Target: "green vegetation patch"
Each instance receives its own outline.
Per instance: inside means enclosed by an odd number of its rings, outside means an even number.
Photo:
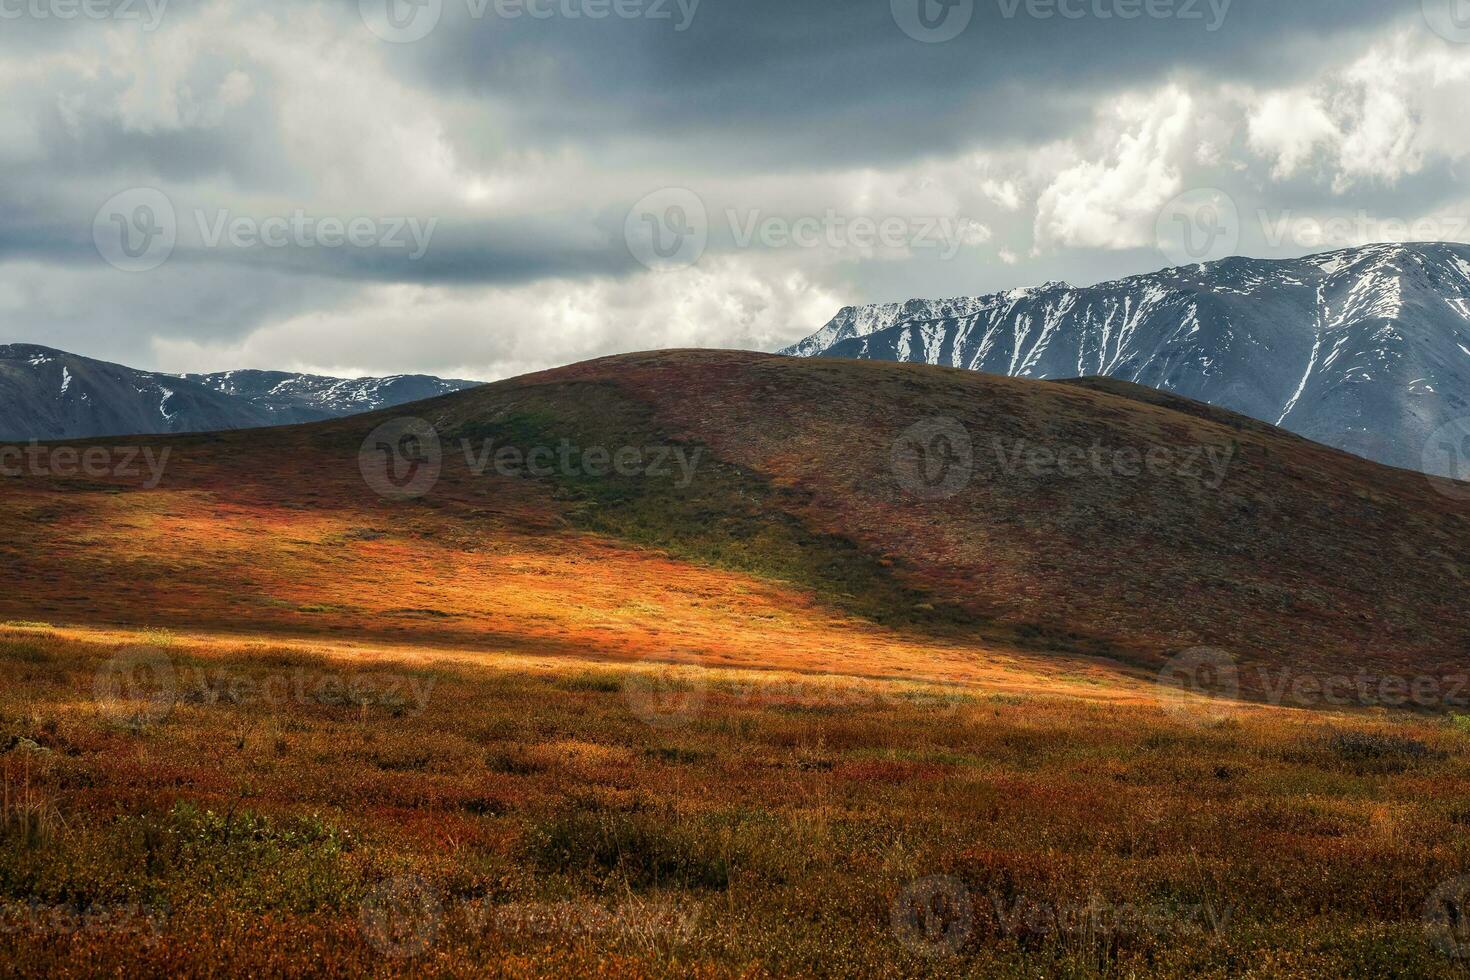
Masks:
[[[261,913],[335,911],[348,906],[358,887],[343,858],[355,847],[352,837],[315,817],[273,819],[246,811],[224,814],[180,802],[169,811],[122,817],[113,823],[80,830],[61,827],[41,848],[6,848],[0,858],[0,897],[84,908],[122,903],[140,904],[152,908],[179,910],[197,902],[225,900],[235,908]]]

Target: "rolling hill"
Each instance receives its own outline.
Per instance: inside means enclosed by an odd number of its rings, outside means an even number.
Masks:
[[[789,354],[939,364],[1011,376],[1050,379],[1105,375],[1224,407],[1379,462],[1464,479],[1463,460],[1441,451],[1435,432],[1470,415],[1470,245],[1428,243],[1375,245],[1291,260],[1232,259],[1156,272],[1077,289],[1062,282],[981,297],[845,308],[819,331],[784,352]]]
[[[331,636],[522,651],[930,677],[964,677],[1014,655],[1108,662],[1125,671],[1152,672],[1182,648],[1223,647],[1247,665],[1448,675],[1466,669],[1470,644],[1462,597],[1470,569],[1470,522],[1463,485],[1377,465],[1226,411],[1117,382],[1054,383],[928,366],[676,350],[609,358],[463,391],[401,409],[289,428],[149,438],[140,444],[167,464],[155,487],[133,475],[54,476],[29,470],[0,478],[0,616],[251,633]],[[1246,670],[1247,694],[1268,675]]]

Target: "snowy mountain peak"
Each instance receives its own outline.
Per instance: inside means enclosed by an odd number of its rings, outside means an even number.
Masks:
[[[1447,422],[1470,415],[1470,245],[1423,243],[1370,245],[1285,261],[1235,257],[1078,288],[1055,282],[986,296],[845,308],[817,333],[781,353],[933,363],[1013,376],[1052,379],[1104,375],[1169,391],[1234,410],[1379,461],[1410,468],[1425,467],[1425,445],[1434,431]]]

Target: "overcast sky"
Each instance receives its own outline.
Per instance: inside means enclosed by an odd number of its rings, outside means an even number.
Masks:
[[[183,372],[259,367],[351,374],[413,371],[487,380],[613,352],[684,345],[773,350],[814,331],[845,304],[976,294],[1063,279],[1080,285],[1229,253],[1284,257],[1387,238],[1470,240],[1470,0],[485,0],[0,0],[0,341],[39,342],[140,367]]]

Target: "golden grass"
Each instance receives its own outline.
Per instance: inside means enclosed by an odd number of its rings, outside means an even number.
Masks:
[[[0,740],[28,738],[42,749],[4,755],[7,791],[55,809],[46,834],[18,833],[8,817],[0,879],[0,959],[14,975],[156,974],[777,976],[782,975],[1457,975],[1462,963],[1425,911],[1436,888],[1468,869],[1470,731],[1448,721],[1380,712],[1320,713],[1251,706],[1182,710],[1123,673],[1069,677],[1054,664],[1016,662],[943,683],[397,644],[53,627],[32,623],[0,627]]]

